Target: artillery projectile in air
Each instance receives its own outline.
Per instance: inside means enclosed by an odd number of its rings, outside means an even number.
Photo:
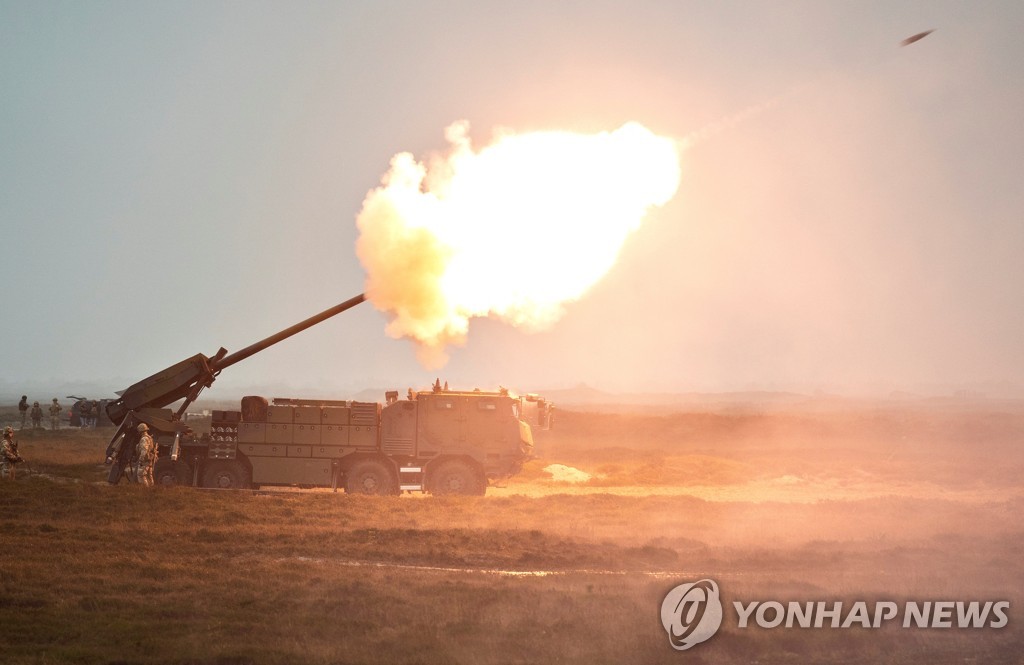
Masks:
[[[934,32],[934,28],[926,31],[916,34],[905,39],[901,41],[900,46],[904,47],[914,43],[924,38]]]

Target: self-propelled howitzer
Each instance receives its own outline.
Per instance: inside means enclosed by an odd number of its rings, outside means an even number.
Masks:
[[[110,483],[118,482],[130,464],[139,436],[137,425],[145,423],[158,444],[159,456],[153,474],[158,485],[180,484],[226,489],[272,486],[329,487],[364,494],[388,495],[417,491],[441,494],[483,495],[487,487],[515,475],[533,453],[533,428],[547,430],[552,418],[552,405],[537,394],[520,397],[508,391],[452,390],[438,381],[430,391],[409,391],[403,399],[396,390],[385,393],[385,403],[322,399],[243,397],[238,410],[213,410],[209,433],[198,436],[181,420],[187,408],[224,368],[364,301],[362,294],[230,355],[222,348],[212,358],[199,353],[129,387],[106,410],[119,427],[107,450]],[[166,407],[181,400],[176,412]]]

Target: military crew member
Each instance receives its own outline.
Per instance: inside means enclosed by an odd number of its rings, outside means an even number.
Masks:
[[[51,416],[51,429],[55,430],[59,429],[59,420],[62,410],[62,409],[56,397],[52,399],[52,403],[49,408],[50,418]]]
[[[43,416],[43,412],[38,402],[39,401],[34,402],[30,413],[33,429],[43,429],[41,424]]]
[[[141,436],[136,448],[137,460],[136,478],[139,483],[148,486],[154,486],[153,470],[158,454],[157,447],[153,439],[148,432],[148,427],[145,423],[141,423],[137,428]]]
[[[80,424],[82,429],[89,427],[92,416],[92,403],[88,400],[84,400],[80,403],[79,412]]]
[[[25,396],[24,394],[18,404],[18,408],[20,413],[21,423],[21,429],[25,428],[27,414],[29,407],[26,394]]]

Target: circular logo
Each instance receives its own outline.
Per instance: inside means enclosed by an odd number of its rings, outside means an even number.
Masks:
[[[685,650],[712,637],[720,627],[723,615],[718,586],[713,580],[705,579],[694,582],[681,584],[672,589],[665,597],[661,607],[661,619],[673,649]]]

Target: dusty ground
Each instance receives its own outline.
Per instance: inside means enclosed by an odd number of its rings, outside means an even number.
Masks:
[[[491,488],[483,499],[368,499],[324,492],[273,494],[105,486],[102,466],[103,432],[24,433],[19,437],[34,474],[0,486],[0,663],[233,663],[780,662],[1021,662],[1024,528],[1024,404],[991,402],[874,404],[818,401],[763,410],[750,405],[689,413],[559,413],[556,430],[537,436],[540,457],[504,488]],[[974,629],[737,629],[731,600],[810,601],[1011,600],[1008,627]],[[705,576],[720,582],[727,619],[717,636],[685,653],[672,651],[659,620],[660,601],[673,585]],[[591,475],[584,483],[557,482],[544,469],[556,463]]]

